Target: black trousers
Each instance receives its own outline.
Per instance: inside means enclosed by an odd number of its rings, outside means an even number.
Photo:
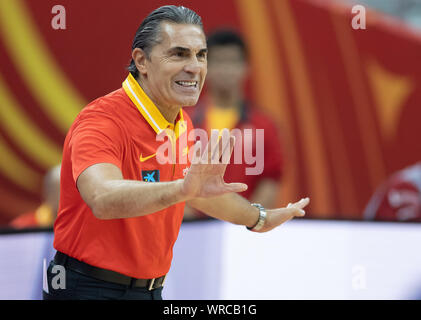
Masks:
[[[82,274],[66,268],[65,270],[56,268],[52,273],[55,263],[51,261],[47,270],[47,277],[48,293],[43,290],[43,299],[46,300],[162,300],[162,287],[150,291],[146,288],[134,287],[102,281]]]

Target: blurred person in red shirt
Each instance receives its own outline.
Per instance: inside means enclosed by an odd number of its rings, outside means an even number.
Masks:
[[[364,212],[364,218],[368,220],[401,221],[421,221],[421,161],[395,173],[391,176],[379,187],[371,198]]]
[[[17,217],[10,222],[10,226],[17,229],[27,228],[48,227],[52,227],[58,212],[60,193],[60,172],[61,166],[57,165],[49,170],[46,174],[43,181],[43,202],[35,211],[22,214]]]
[[[196,107],[188,110],[195,127],[205,129],[208,133],[213,129],[220,130],[224,128],[231,130],[235,128],[242,130],[247,129],[252,129],[252,153],[263,162],[263,171],[259,174],[246,174],[245,170],[255,164],[247,164],[243,156],[241,163],[233,163],[233,158],[227,167],[225,178],[227,182],[240,182],[248,185],[248,189],[241,195],[253,202],[261,203],[264,207],[272,207],[279,203],[279,195],[283,164],[282,149],[278,129],[270,118],[245,97],[245,86],[248,75],[249,69],[246,45],[240,35],[231,29],[220,29],[208,35],[207,43],[208,51],[208,71],[206,84],[207,89],[206,95],[201,100]],[[262,146],[263,153],[259,153],[256,143],[262,143],[256,139],[256,129],[264,129],[264,147]],[[186,206],[185,219],[194,219],[203,215]],[[246,140],[244,133],[242,139],[237,139],[235,143],[243,143],[243,151],[246,143],[250,143],[250,139]]]

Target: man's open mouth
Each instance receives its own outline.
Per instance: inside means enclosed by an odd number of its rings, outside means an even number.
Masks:
[[[183,87],[188,87],[186,88],[192,87],[196,88],[198,85],[198,81],[175,81],[177,84]]]

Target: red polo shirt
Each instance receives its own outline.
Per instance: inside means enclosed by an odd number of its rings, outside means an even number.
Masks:
[[[82,199],[76,185],[79,175],[89,166],[99,163],[110,163],[119,167],[125,179],[153,182],[171,181],[183,178],[189,163],[159,164],[155,155],[157,149],[164,143],[156,140],[157,134],[174,126],[167,122],[158,109],[147,96],[134,78],[130,74],[123,84],[123,88],[95,100],[82,110],[72,125],[65,139],[61,172],[61,186],[59,211],[54,226],[54,247],[67,255],[94,266],[115,271],[135,278],[149,278],[160,277],[169,271],[172,258],[172,249],[177,237],[183,216],[184,203],[180,203],[155,213],[139,217],[124,219],[101,220],[95,217],[90,209]],[[181,150],[184,155],[188,149],[183,145],[179,147],[180,142],[188,140],[180,138],[193,129],[190,119],[181,109],[174,129],[176,136],[175,151]]]

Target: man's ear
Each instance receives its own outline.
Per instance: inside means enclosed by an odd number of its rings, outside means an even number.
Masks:
[[[146,76],[147,72],[146,63],[147,58],[146,54],[143,50],[139,48],[135,48],[132,52],[132,58],[140,74]]]

